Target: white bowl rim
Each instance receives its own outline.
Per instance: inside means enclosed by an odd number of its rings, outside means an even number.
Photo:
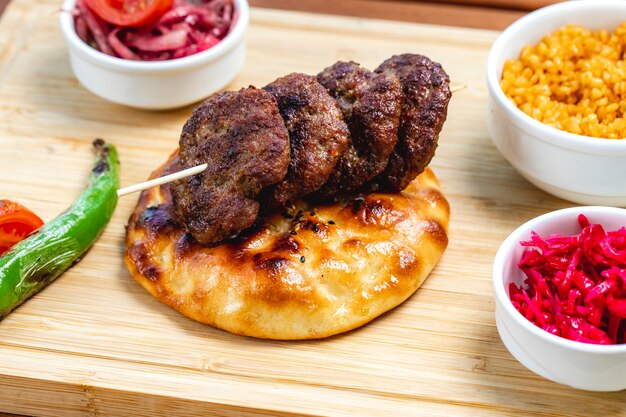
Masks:
[[[82,41],[75,32],[72,14],[69,12],[75,8],[76,0],[64,0],[60,15],[61,29],[68,43],[74,48],[91,60],[103,66],[129,72],[146,73],[165,72],[190,68],[205,64],[218,58],[234,48],[245,35],[249,22],[249,6],[247,0],[234,0],[235,8],[239,14],[234,27],[223,39],[212,48],[186,57],[163,61],[134,61],[107,55],[91,47]]]
[[[538,327],[525,318],[512,304],[507,294],[503,277],[506,258],[514,247],[518,245],[520,241],[528,239],[532,230],[538,225],[548,220],[559,217],[571,217],[574,222],[579,214],[594,215],[600,217],[608,213],[622,216],[626,226],[626,209],[603,206],[577,206],[550,212],[536,217],[521,225],[508,236],[500,246],[494,258],[492,276],[495,296],[497,305],[503,308],[505,313],[524,328],[538,338],[542,339],[546,342],[571,350],[599,354],[626,354],[626,343],[613,345],[599,345],[574,341],[554,335]]]
[[[551,17],[558,16],[565,11],[580,10],[596,10],[603,7],[608,8],[615,7],[626,11],[626,2],[619,0],[597,0],[591,1],[578,0],[558,3],[537,10],[522,17],[506,28],[500,35],[491,47],[487,61],[487,84],[490,94],[514,121],[518,126],[522,126],[530,130],[541,140],[568,149],[577,149],[584,152],[607,154],[614,152],[626,153],[626,139],[614,139],[598,138],[570,133],[547,125],[529,116],[516,106],[504,93],[500,86],[498,74],[499,68],[496,62],[502,53],[508,46],[510,39],[532,27],[536,21]]]

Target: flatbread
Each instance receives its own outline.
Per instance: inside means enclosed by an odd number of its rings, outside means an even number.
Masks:
[[[432,171],[428,169],[399,194],[372,193],[361,197],[356,196],[328,205],[315,206],[299,201],[294,212],[274,214],[260,220],[243,235],[212,247],[204,247],[195,242],[176,218],[168,185],[143,191],[128,224],[126,244],[126,264],[133,277],[157,299],[192,319],[233,333],[260,338],[288,340],[323,338],[359,327],[403,302],[414,293],[437,263],[448,242],[449,206]],[[175,154],[151,176],[156,177],[177,170],[177,155]]]

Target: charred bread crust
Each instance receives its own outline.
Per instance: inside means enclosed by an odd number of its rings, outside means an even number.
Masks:
[[[192,319],[233,333],[260,338],[289,340],[323,338],[359,327],[403,302],[414,293],[437,263],[448,242],[449,207],[433,173],[428,169],[401,193],[393,194],[374,193],[345,199],[326,205],[312,206],[300,201],[291,213],[278,213],[262,218],[244,234],[211,247],[200,245],[176,219],[169,185],[144,190],[127,226],[125,262],[132,276],[157,299]],[[151,175],[157,177],[171,170],[177,158],[175,153],[167,163]]]

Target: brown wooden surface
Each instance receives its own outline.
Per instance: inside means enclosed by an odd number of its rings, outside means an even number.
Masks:
[[[423,3],[444,3],[460,5],[465,5],[487,7],[493,7],[505,9],[511,9],[531,11],[563,0],[442,0],[427,2],[429,1],[422,0]],[[406,0],[411,1],[413,0]]]
[[[559,1],[560,0],[460,0],[424,1],[404,0],[400,1],[386,0],[249,0],[252,6],[340,15],[414,22],[501,30],[528,11]],[[0,15],[4,9],[9,0],[0,0]]]
[[[439,24],[444,24],[495,29],[502,28],[521,15],[518,11],[487,10],[463,7],[458,5],[470,5],[487,6],[526,10],[531,10],[553,2],[553,0],[488,0],[442,1],[457,5],[457,7],[448,7],[429,4],[417,4],[394,2],[387,3],[372,1],[367,2],[355,1],[350,4],[334,1],[324,1],[324,0],[304,2],[297,1],[289,3],[282,0],[251,0],[252,5],[261,5],[274,8],[310,11],[351,16],[372,17]],[[0,0],[0,13],[1,15],[10,0]],[[18,415],[0,413],[0,417],[15,417]]]
[[[397,0],[249,0],[252,6],[319,13],[382,19],[444,25],[501,30],[529,11],[534,10],[540,7],[558,2],[560,0],[455,0],[433,1]]]
[[[429,2],[425,3],[412,1],[393,1],[343,0],[250,0],[250,4],[257,7],[264,7],[282,10],[293,10],[318,13],[381,19],[442,25],[451,25],[475,28],[502,29],[523,15],[525,11],[441,4]]]
[[[131,279],[122,262],[124,225],[138,197],[123,197],[105,233],[82,261],[0,323],[0,411],[47,416],[239,416],[268,415],[399,416],[586,415],[623,416],[626,393],[593,393],[576,390],[547,381],[522,367],[508,352],[499,339],[494,322],[491,263],[499,243],[521,223],[544,212],[572,205],[543,193],[521,178],[494,148],[486,132],[487,110],[483,63],[497,32],[254,9],[249,33],[247,62],[229,88],[264,84],[288,72],[314,73],[338,59],[356,60],[371,68],[396,52],[421,52],[442,63],[454,81],[469,86],[454,95],[433,167],[452,208],[449,249],[422,287],[405,303],[360,329],[327,340],[303,342],[272,342],[240,337],[196,323],[163,306]],[[123,186],[143,180],[175,149],[181,127],[192,107],[169,112],[142,112],[107,103],[85,90],[72,75],[65,46],[58,27],[58,0],[13,0],[0,24],[0,180],[2,195],[24,203],[47,220],[61,212],[81,191],[92,162],[90,143],[94,136],[104,137],[120,149]]]

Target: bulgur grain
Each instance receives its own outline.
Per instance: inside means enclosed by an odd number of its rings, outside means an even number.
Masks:
[[[501,86],[505,94],[523,111],[532,117],[550,126],[573,133],[600,138],[618,139],[626,138],[626,60],[626,21],[611,33],[605,30],[595,32],[576,25],[565,26],[546,36],[536,45],[523,47],[518,60],[507,60],[504,65]]]

